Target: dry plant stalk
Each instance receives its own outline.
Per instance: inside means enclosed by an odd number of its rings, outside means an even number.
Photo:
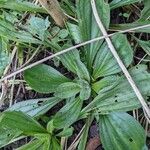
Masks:
[[[46,57],[27,66],[20,69],[18,69],[12,73],[0,79],[0,83],[8,79],[9,78],[13,77],[13,76],[22,72],[26,70],[36,66],[43,63],[44,62],[53,58],[61,55],[73,50],[82,46],[84,46],[91,43],[98,41],[102,39],[105,39],[106,37],[110,37],[116,34],[120,33],[124,33],[140,29],[148,27],[150,27],[150,24],[146,24],[148,25],[145,25],[137,27],[132,28],[125,30],[110,34],[106,36],[103,36],[105,35],[95,38],[91,39],[91,40],[86,41],[74,46],[68,48],[58,52],[52,55]]]
[[[92,138],[88,141],[86,148],[86,150],[95,150],[99,147],[97,146],[100,146],[101,142],[100,141],[100,137],[98,136],[96,136]]]
[[[60,6],[58,1],[56,0],[39,0],[40,4],[44,7],[54,20],[58,26],[62,27],[66,24],[64,23],[67,18],[63,12]]]

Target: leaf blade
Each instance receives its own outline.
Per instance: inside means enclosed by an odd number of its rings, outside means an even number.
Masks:
[[[67,103],[59,112],[57,112],[53,119],[53,123],[54,127],[58,128],[56,129],[66,128],[68,127],[75,122],[76,122],[81,110],[82,104],[82,100],[81,100],[78,98],[76,98],[74,102]],[[70,117],[67,116],[72,116]]]
[[[115,150],[117,149],[122,150],[126,149],[131,150],[133,149],[140,150],[144,148],[146,143],[145,133],[144,130],[138,122],[132,117],[126,113],[112,113],[110,114],[105,116],[101,116],[100,118],[99,127],[101,132],[100,133],[101,138],[102,142],[103,145],[106,150]]]
[[[116,111],[122,112],[126,111],[130,111],[137,108],[141,107],[141,105],[135,93],[129,84],[127,80],[124,76],[117,78],[117,81],[115,77],[114,79],[115,80],[110,82],[113,84],[104,84],[104,90],[100,85],[100,90],[96,89],[97,93],[98,91],[98,96],[95,97],[93,101],[86,106],[82,111],[84,113],[86,113],[94,109],[95,111],[95,109],[101,114],[107,114]],[[148,68],[144,65],[141,65],[134,67],[129,71],[135,82],[142,94],[145,99],[146,100],[148,96],[150,96],[149,88],[150,78],[150,74],[146,71],[147,69]],[[99,86],[95,86],[99,88]]]
[[[114,57],[113,56],[106,42],[105,41],[99,50],[95,59],[93,69],[93,78],[96,79],[100,77],[106,76],[110,75],[115,74],[121,71],[121,69],[118,64]],[[130,45],[129,44],[127,39],[125,35],[121,34],[116,34],[116,35],[112,37],[112,42],[121,59],[122,59],[124,64],[128,67],[132,61],[133,57],[133,52]],[[123,43],[125,44],[122,44]]]
[[[42,64],[40,65],[39,65],[30,69],[26,70],[24,73],[24,77],[28,84],[36,91],[42,93],[48,93],[55,92],[56,88],[61,84],[65,82],[69,82],[70,80],[64,76],[59,72],[53,68],[47,65]]]
[[[11,107],[6,110],[7,111],[21,111],[26,114],[32,117],[38,117],[44,114],[54,106],[61,101],[61,99],[54,97],[50,98],[42,99],[33,99],[20,102],[19,102],[15,104]]]
[[[9,63],[10,61],[9,55],[7,51],[8,49],[7,48],[8,44],[6,39],[1,37],[0,38],[0,76],[2,76],[4,70]]]
[[[54,95],[57,97],[64,99],[65,98],[69,98],[74,96],[78,93],[80,92],[81,88],[82,87],[78,84],[73,82],[66,82],[61,84],[57,87],[57,88]]]
[[[120,7],[134,3],[142,1],[140,0],[113,0],[110,4],[110,8],[112,9],[116,9],[116,8]]]
[[[81,33],[82,42],[85,41],[95,38],[102,35],[101,31],[100,31],[95,19],[94,14],[93,16],[90,0],[87,0],[86,4],[84,0],[79,0],[77,4],[77,13],[79,21],[80,35]],[[103,0],[99,1],[96,1],[96,4],[99,15],[102,20],[103,23],[106,28],[107,29],[108,29],[110,20],[110,9],[108,4]],[[91,69],[93,62],[95,56],[100,46],[103,41],[103,40],[96,42],[89,45],[85,46],[85,50],[87,65],[89,70],[91,70]]]
[[[46,130],[36,121],[27,115],[21,112],[13,111],[7,111],[2,114],[0,118],[0,122],[2,125],[6,125],[13,129],[19,130],[23,132],[25,134],[29,135],[33,135],[39,133],[46,133]]]

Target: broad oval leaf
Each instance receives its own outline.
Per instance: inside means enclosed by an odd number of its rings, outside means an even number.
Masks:
[[[67,83],[63,83],[58,86],[55,92],[55,96],[63,99],[64,98],[69,98],[74,96],[78,93],[79,93],[82,87],[78,84],[73,82],[65,82]]]
[[[82,41],[86,41],[97,37],[102,35],[102,34],[97,24],[94,16],[92,11],[91,4],[91,0],[86,0],[86,3],[85,0],[78,0],[77,5],[77,11],[79,22],[79,27],[82,40]],[[109,5],[107,2],[106,4],[104,0],[98,0],[100,1],[95,1],[96,3],[97,9],[100,17],[106,29],[108,29],[110,20],[110,10]],[[96,54],[100,47],[103,40],[97,42],[89,44],[90,45],[85,46],[85,50],[88,69],[91,70],[92,65]]]
[[[106,42],[105,41],[99,50],[96,56],[96,58],[94,62],[93,71],[93,78],[96,79],[100,77],[111,75],[117,73],[121,71],[121,69],[118,64],[116,60],[113,56]],[[112,42],[121,59],[127,68],[132,61],[133,57],[133,52],[130,45],[129,44],[127,39],[125,35],[121,34],[117,34],[112,37]]]
[[[46,65],[43,64],[39,65],[30,69],[26,70],[24,74],[24,77],[26,81],[29,85],[30,86],[36,91],[42,93],[48,93],[55,92],[56,88],[61,84],[65,82],[69,82],[70,80],[64,76],[59,72],[53,68],[47,65]]]
[[[61,101],[61,99],[54,97],[51,98],[39,99],[26,100],[26,101],[19,102],[15,104],[6,110],[7,111],[21,111],[26,114],[32,117],[39,117],[39,116],[44,114],[54,106]]]
[[[8,128],[19,130],[23,132],[23,134],[29,135],[33,135],[39,133],[47,133],[47,131],[35,120],[29,116],[20,111],[21,112],[15,111],[5,111],[7,112],[3,112],[0,117],[0,125],[4,125],[10,127]]]
[[[100,135],[102,143],[105,149],[106,150],[141,150],[145,148],[146,142],[146,138],[144,129],[142,127],[133,117],[126,113],[110,113],[112,114],[100,116],[99,125]]]

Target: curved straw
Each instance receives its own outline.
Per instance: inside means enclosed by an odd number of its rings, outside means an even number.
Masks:
[[[54,54],[44,58],[38,61],[27,66],[12,73],[6,76],[1,79],[0,78],[0,82],[1,82],[8,79],[9,78],[13,77],[13,76],[18,74],[24,71],[40,64],[48,60],[61,55],[70,51],[74,49],[78,48],[82,46],[84,46],[91,43],[98,41],[107,37],[110,37],[116,34],[117,33],[124,33],[140,29],[148,27],[150,27],[150,24],[146,24],[148,25],[145,25],[129,29],[122,31],[117,32],[112,34],[106,35],[108,36],[102,36],[95,38],[91,40],[86,41],[82,43],[68,48]]]

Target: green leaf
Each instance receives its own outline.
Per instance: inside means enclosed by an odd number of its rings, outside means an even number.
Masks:
[[[67,38],[69,33],[68,30],[64,29],[61,29],[58,34],[57,36],[61,39],[63,39]]]
[[[99,125],[100,135],[102,143],[105,149],[106,150],[141,150],[145,147],[146,141],[145,131],[144,130],[140,124],[132,117],[126,113],[110,113],[112,114],[101,116],[100,115]]]
[[[10,22],[0,17],[0,30],[1,36],[13,41],[21,42],[30,43],[41,44],[43,43],[39,40],[33,37],[30,33],[25,31],[26,30],[19,30],[15,29],[14,25]]]
[[[10,61],[9,56],[7,51],[8,41],[4,38],[0,37],[0,76],[4,75],[3,74],[3,72],[6,67],[9,63]]]
[[[81,100],[86,100],[90,97],[91,93],[91,88],[88,82],[84,80],[81,80],[77,81],[77,83],[71,82],[66,82],[59,85],[56,90],[54,95],[59,98],[62,99],[70,98],[76,96],[76,93],[77,95],[80,91],[80,95],[79,96]]]
[[[60,56],[59,56],[61,61],[66,68],[76,74],[77,73],[76,68],[77,68],[76,63],[76,62],[81,60],[80,59],[79,51],[76,49],[73,50],[63,54]],[[64,45],[62,49],[65,49],[73,45],[68,44],[70,45],[67,44],[65,45]]]
[[[75,15],[76,11],[76,9],[74,5],[74,2],[68,0],[64,0],[60,2],[61,7],[68,15],[73,16]]]
[[[85,107],[82,111],[83,113],[88,112],[93,109],[98,111],[101,114],[105,114],[116,111],[130,111],[137,108],[141,107],[141,105],[137,97],[127,80],[124,76],[120,76],[122,77],[118,77],[118,79],[114,78],[114,80],[112,83],[112,85],[106,84],[106,87],[104,83],[104,91],[101,86],[100,89],[96,89],[97,93],[98,91],[98,96],[96,96],[94,100]],[[150,97],[150,90],[149,92],[150,84],[150,74],[146,71],[147,69],[148,68],[144,65],[140,65],[135,67],[130,70],[130,73],[143,96],[144,96],[145,100],[146,100],[149,95]],[[101,82],[102,81],[98,82],[101,83]]]
[[[54,97],[50,98],[48,98],[36,99],[28,100],[20,102],[17,103],[12,106],[5,111],[21,111],[26,114],[32,117],[39,117],[39,116],[44,114],[54,106],[61,101],[61,99]]]
[[[140,46],[140,48],[141,46],[143,50],[150,56],[150,40],[148,41],[144,41],[136,39],[138,43]]]
[[[43,145],[44,142],[42,140],[36,139],[34,140],[33,140],[27,144],[26,144],[21,147],[16,149],[17,150],[36,150],[40,149]]]
[[[18,31],[14,32],[8,31],[6,32],[11,32],[7,35],[6,33],[7,38],[9,38],[9,40],[11,40],[19,42],[30,43],[41,44],[43,43],[39,40],[33,37],[32,34],[31,34],[28,32],[20,30],[21,31],[16,32]],[[10,35],[12,38],[8,37]]]
[[[51,150],[50,147],[51,141],[53,137],[52,138],[50,134],[36,134],[34,139],[32,141],[25,145],[17,149],[18,150],[40,150],[38,149],[43,150]]]
[[[40,65],[39,65],[30,69],[26,70],[24,74],[24,77],[26,81],[29,85],[30,86],[36,91],[42,93],[48,93],[55,92],[55,91],[60,84],[71,81],[68,79],[59,72],[53,68],[47,65],[42,64]]]
[[[17,129],[10,128],[10,127],[5,125],[1,125],[1,122],[0,124],[0,148],[6,145],[13,139],[19,136],[19,135],[23,132]]]
[[[46,10],[41,7],[37,6],[39,5],[33,5],[35,4],[25,1],[11,0],[1,0],[0,3],[0,8],[2,8],[14,10],[22,12],[27,11],[34,12],[32,13],[36,12],[43,13],[47,13]]]
[[[141,2],[141,0],[113,0],[110,4],[110,8],[113,9],[127,5],[132,4],[137,2]]]
[[[67,83],[63,83],[58,86],[55,92],[55,96],[61,98],[62,99],[69,98],[74,96],[78,93],[80,92],[81,88],[82,87],[78,84],[73,82],[65,82]]]
[[[68,128],[66,128],[62,131],[55,136],[62,137],[70,137],[73,133],[74,128],[72,127]]]
[[[85,81],[90,82],[90,76],[88,71],[84,63],[83,63],[79,60],[77,60],[76,63],[76,71],[79,78],[80,79],[87,80]]]
[[[61,150],[61,147],[59,142],[54,136],[51,140],[50,147],[48,150],[50,149],[51,150]],[[44,148],[44,150],[45,150],[45,149]]]
[[[77,3],[77,11],[79,22],[79,24],[80,34],[82,38],[82,42],[85,41],[95,38],[102,35],[101,31],[100,31],[95,19],[95,18],[92,11],[91,5],[91,1],[89,0],[86,1],[86,4],[85,1],[86,0],[79,0]],[[106,29],[108,29],[110,20],[110,9],[108,4],[103,1],[105,0],[99,0],[101,1],[96,1],[96,4],[99,15]],[[103,40],[96,42],[90,44],[86,46],[85,47],[86,59],[88,68],[90,71],[96,54],[100,47]]]
[[[74,40],[76,44],[81,43],[82,40],[80,39],[82,39],[81,36],[79,29],[79,26],[76,25],[71,23],[67,23],[67,26],[71,35]]]
[[[47,127],[47,131],[52,134],[54,129],[55,129],[53,122],[53,120],[52,120],[48,122]]]
[[[106,42],[104,42],[97,54],[96,58],[94,62],[93,71],[93,78],[96,79],[100,77],[106,76],[110,75],[115,74],[121,71],[121,69],[118,64],[116,60],[113,56]],[[127,67],[129,66],[132,61],[133,57],[133,52],[129,43],[125,35],[121,34],[117,34],[112,37],[112,42],[118,53],[121,59]]]
[[[85,126],[82,133],[78,148],[78,150],[84,150],[86,147],[87,141],[89,130],[90,127],[94,117],[89,116],[86,121]]]
[[[24,133],[22,134],[33,135],[39,133],[46,133],[46,130],[36,121],[27,115],[23,113],[20,110],[19,112],[15,111],[5,111],[7,112],[2,113],[0,117],[0,124],[8,126],[10,128],[22,131]]]
[[[14,24],[17,22],[19,22],[19,15],[22,15],[20,13],[16,12],[7,11],[3,10],[2,17]]]
[[[79,115],[82,107],[82,103],[84,103],[78,98],[79,99],[75,99],[74,102],[67,103],[59,112],[57,112],[53,119],[53,123],[54,127],[58,128],[56,129],[66,128],[70,126],[72,124],[77,121]]]
[[[67,53],[61,55],[60,58],[61,61],[66,68],[76,74],[77,74],[80,79],[84,79],[85,80],[90,81],[90,78],[89,73],[85,65],[80,59],[79,51],[76,48],[75,50],[67,52]],[[63,49],[67,48],[70,46],[67,44],[63,46]]]
[[[150,1],[148,0],[144,0],[144,8],[141,13],[141,15],[139,21],[144,21],[148,19],[150,19]]]
[[[41,149],[40,150],[42,149],[43,150],[60,150],[61,148],[60,147],[60,143],[59,142],[54,135],[52,137],[51,134],[38,134],[35,136],[38,140],[43,141],[43,145],[38,149],[37,150]]]
[[[94,83],[92,86],[92,88],[96,93],[103,92],[110,90],[118,85],[120,77],[116,75],[113,75],[105,77],[99,81]]]
[[[138,27],[146,25],[149,25],[150,23],[150,21],[140,21],[142,22],[137,22],[122,24],[111,24],[110,26],[110,30],[120,31],[124,30],[128,30],[129,29]],[[140,32],[150,33],[150,27],[147,27],[139,29],[134,30],[134,31],[139,33]]]
[[[28,24],[27,28],[31,34],[32,33],[34,36],[39,36],[37,37],[43,41],[44,41],[46,31],[50,25],[50,23],[48,19],[48,17],[45,19],[40,18],[38,17],[32,16],[28,22],[29,26]]]
[[[86,100],[90,98],[91,94],[91,89],[90,85],[87,81],[83,80],[80,80],[78,81],[82,88],[81,88],[79,97],[80,97],[81,100]]]

